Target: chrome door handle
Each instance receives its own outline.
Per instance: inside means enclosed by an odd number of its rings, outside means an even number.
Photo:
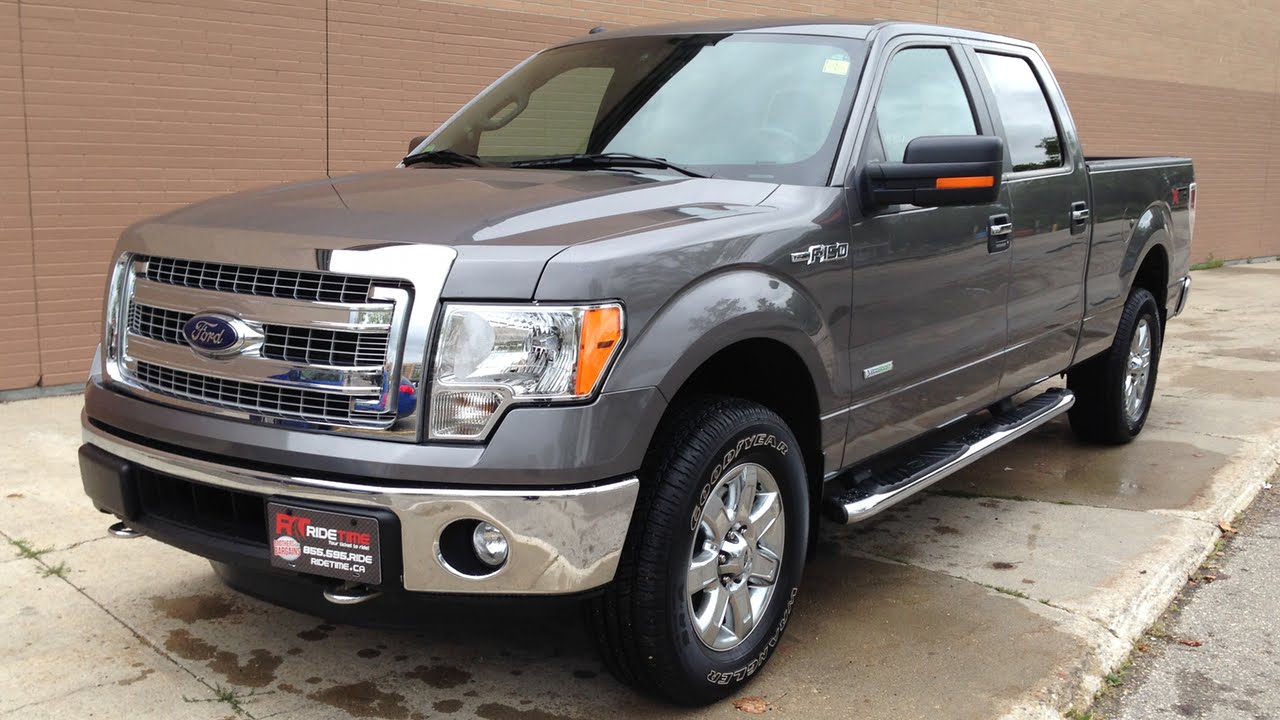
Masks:
[[[989,235],[994,236],[1006,235],[1011,233],[1013,229],[1013,222],[1005,222],[1007,223],[995,224],[991,224],[989,227]]]

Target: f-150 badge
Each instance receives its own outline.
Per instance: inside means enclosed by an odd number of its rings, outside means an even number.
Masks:
[[[805,250],[791,253],[791,259],[793,263],[801,263],[808,265],[842,259],[848,257],[849,249],[849,243],[840,242],[826,245],[813,245]]]

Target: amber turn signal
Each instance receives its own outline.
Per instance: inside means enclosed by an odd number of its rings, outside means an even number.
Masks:
[[[954,177],[938,178],[935,185],[936,189],[959,189],[993,187],[994,183],[994,176],[970,176],[968,177]]]
[[[617,305],[586,309],[582,318],[582,328],[580,336],[577,371],[575,381],[575,394],[580,396],[591,394],[622,338],[622,310]]]

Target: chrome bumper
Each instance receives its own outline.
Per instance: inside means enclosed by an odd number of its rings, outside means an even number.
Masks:
[[[420,592],[482,594],[571,594],[599,587],[613,579],[637,497],[639,480],[633,477],[605,485],[583,488],[535,490],[493,490],[385,487],[373,484],[338,482],[218,464],[148,447],[105,433],[82,418],[83,441],[123,459],[164,474],[247,493],[391,510],[400,522],[403,553],[403,588]],[[508,562],[495,573],[479,578],[460,575],[440,561],[438,538],[446,525],[462,518],[488,521],[503,531],[510,543]]]

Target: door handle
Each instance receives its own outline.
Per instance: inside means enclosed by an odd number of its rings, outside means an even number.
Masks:
[[[1091,217],[1091,212],[1086,202],[1082,201],[1076,201],[1071,204],[1070,219],[1070,233],[1073,235],[1083,233],[1086,229]]]
[[[1013,224],[1009,215],[1005,214],[998,214],[989,217],[988,238],[988,253],[1002,252],[1010,247],[1010,239],[1013,229]]]

